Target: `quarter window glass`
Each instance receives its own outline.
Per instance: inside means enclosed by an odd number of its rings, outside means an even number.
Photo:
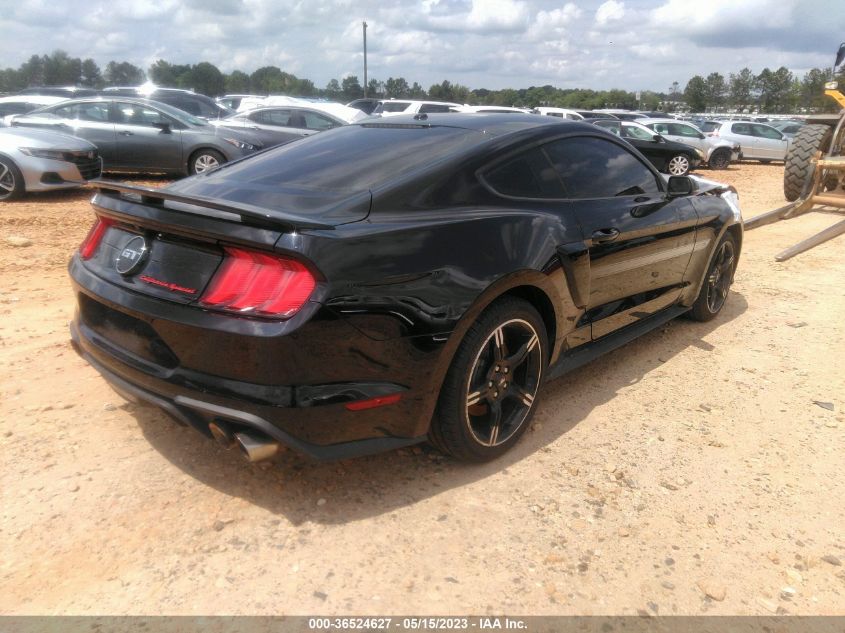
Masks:
[[[500,194],[517,197],[534,198],[564,198],[564,192],[557,174],[543,153],[538,148],[523,153],[500,164],[485,174],[484,178],[490,186]]]
[[[643,163],[627,150],[608,140],[591,137],[577,137],[554,142],[544,146],[544,150],[563,181],[565,189],[570,197],[582,199],[658,193],[661,191],[654,175]]]

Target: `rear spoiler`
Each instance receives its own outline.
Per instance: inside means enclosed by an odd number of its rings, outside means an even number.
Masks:
[[[267,209],[254,205],[222,200],[196,195],[184,195],[152,187],[129,185],[119,182],[101,179],[89,180],[88,184],[95,186],[100,194],[110,197],[124,198],[121,194],[139,196],[141,203],[160,206],[169,201],[226,212],[239,216],[244,223],[271,228],[284,228],[288,230],[319,229],[335,229],[334,225],[314,221],[309,218],[287,213],[282,216],[270,213]]]

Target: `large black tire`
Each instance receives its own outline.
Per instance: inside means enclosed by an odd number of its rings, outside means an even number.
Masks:
[[[726,233],[715,250],[710,262],[698,296],[688,315],[692,319],[703,322],[712,320],[720,313],[726,302],[730,287],[732,283],[738,255],[736,241],[730,233]]]
[[[430,433],[431,442],[442,451],[464,461],[483,462],[499,457],[516,443],[527,428],[537,406],[537,395],[548,363],[548,340],[543,321],[534,307],[524,300],[508,297],[492,304],[469,329],[457,351],[444,381]]]
[[[708,164],[711,169],[718,170],[727,169],[731,162],[732,151],[726,147],[722,147],[713,151],[710,157]]]
[[[198,173],[202,173],[215,169],[221,165],[226,161],[225,157],[218,151],[211,149],[202,149],[195,152],[189,159],[188,168],[189,175],[193,175]]]
[[[10,159],[0,156],[0,201],[12,200],[20,196],[24,193],[25,187],[23,177],[20,171],[14,162]]]
[[[784,183],[784,194],[787,201],[793,201],[799,198],[807,182],[812,180],[814,173],[814,167],[811,161],[818,151],[826,152],[829,148],[832,134],[832,128],[826,125],[813,124],[801,127],[796,134],[785,160]]]

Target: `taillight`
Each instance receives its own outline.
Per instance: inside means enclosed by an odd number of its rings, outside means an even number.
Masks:
[[[294,315],[307,301],[316,286],[315,278],[303,264],[293,259],[232,247],[224,247],[226,257],[200,300],[200,304],[207,307],[240,313],[267,317],[288,318]]]
[[[106,231],[114,222],[110,219],[98,217],[91,229],[79,248],[80,257],[84,260],[90,259],[95,253]]]

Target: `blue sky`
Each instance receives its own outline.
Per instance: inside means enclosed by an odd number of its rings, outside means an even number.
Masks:
[[[693,75],[718,71],[726,75],[748,65],[754,72],[783,65],[800,76],[810,68],[829,66],[840,41],[845,38],[845,4],[840,0],[612,0],[589,2],[555,2],[544,0],[310,0],[296,1],[274,0],[85,0],[0,0],[0,67],[17,67],[31,55],[63,49],[73,56],[94,58],[103,68],[109,60],[129,61],[146,69],[159,57],[174,63],[212,62],[226,73],[236,68],[250,72],[264,65],[274,65],[323,87],[332,78],[363,74],[361,22],[367,20],[369,77],[384,80],[391,76],[419,82],[425,87],[445,79],[475,88],[500,88],[550,84],[563,88],[614,88],[668,91],[674,80],[684,84]]]

